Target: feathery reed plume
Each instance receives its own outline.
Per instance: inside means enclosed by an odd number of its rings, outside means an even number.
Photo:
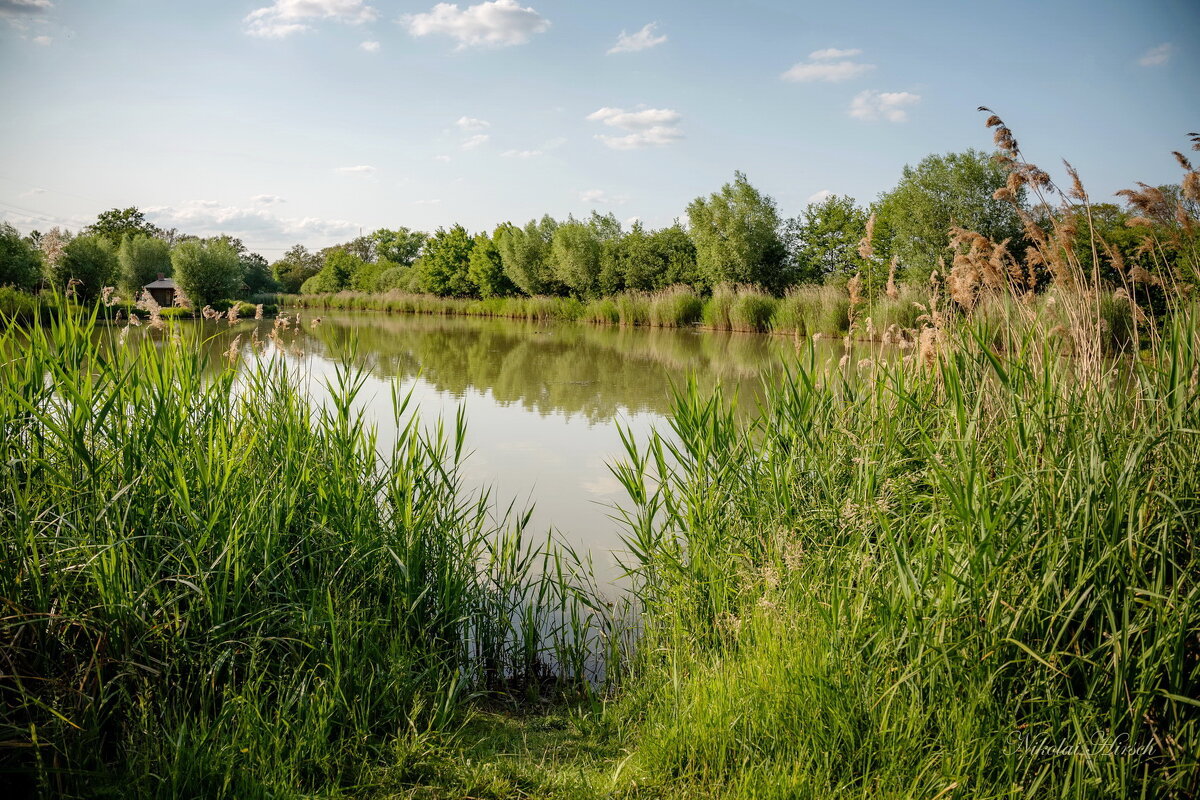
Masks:
[[[256,304],[255,309],[254,320],[262,320],[264,315],[263,308],[263,304],[259,303],[261,304]]]
[[[240,345],[241,335],[239,334],[232,340],[228,348],[224,353],[224,357],[231,362],[237,361],[240,353]]]
[[[114,297],[115,287],[111,286],[102,287],[102,301],[104,305],[110,307],[119,302],[119,298]]]
[[[861,258],[865,260],[870,260],[873,255],[873,238],[876,221],[876,216],[873,212],[868,219],[866,224],[865,235],[860,241],[858,247],[858,252]]]
[[[66,292],[66,296],[71,299],[75,299],[79,296],[76,287],[83,285],[83,281],[72,277],[68,282]]]
[[[321,323],[322,321],[321,317],[315,317],[310,320],[309,326],[311,330],[315,330]]]
[[[239,302],[234,302],[227,311],[225,316],[227,321],[230,326],[234,325],[238,321],[239,313]]]
[[[895,300],[899,297],[899,292],[895,280],[896,273],[899,260],[898,256],[894,255],[891,260],[889,266],[889,272],[885,292],[889,299]]]

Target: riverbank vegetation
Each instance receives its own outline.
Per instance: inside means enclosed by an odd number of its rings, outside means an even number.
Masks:
[[[991,115],[1003,183],[991,195],[1015,214],[1026,248],[951,224],[926,277],[906,282],[869,215],[853,251],[865,263],[839,283],[748,288],[735,270],[706,288],[647,287],[611,296],[456,298],[436,303],[521,305],[526,318],[564,317],[651,326],[672,323],[823,333],[863,332],[836,363],[822,363],[803,336],[749,420],[726,394],[681,387],[667,428],[642,441],[629,434],[613,471],[627,495],[617,512],[628,545],[630,607],[610,607],[589,584],[586,560],[560,547],[527,543],[521,522],[458,490],[464,420],[424,429],[395,396],[395,432],[371,430],[354,410],[361,381],[348,356],[320,406],[271,355],[289,344],[285,317],[239,373],[230,366],[213,375],[176,320],[148,333],[157,347],[130,347],[120,330],[66,310],[45,326],[8,326],[0,338],[0,417],[4,424],[0,570],[4,767],[44,796],[97,794],[97,787],[136,796],[280,796],[868,798],[1196,797],[1200,780],[1200,334],[1195,227],[1200,175],[1185,157],[1179,195],[1144,185],[1123,195],[1135,211],[1133,258],[1107,238],[1078,176],[1063,190],[1023,156],[1006,125]],[[447,231],[445,248],[476,239]],[[541,698],[573,701],[542,714]],[[718,196],[703,214],[723,218]],[[533,288],[535,272],[509,277]]]

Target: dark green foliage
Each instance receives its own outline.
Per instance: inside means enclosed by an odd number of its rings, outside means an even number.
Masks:
[[[833,275],[851,276],[864,270],[867,265],[858,253],[859,245],[865,234],[868,215],[866,210],[857,206],[852,197],[835,195],[808,205],[802,214],[786,222],[785,234],[796,281],[802,282],[820,282]]]
[[[258,253],[248,252],[240,255],[240,260],[242,268],[242,282],[246,295],[252,295],[262,293],[272,293],[281,290],[275,278],[266,259]]]
[[[492,238],[500,252],[506,276],[525,294],[534,295],[550,293],[556,286],[551,263],[551,242],[558,223],[547,214],[539,221],[531,221],[522,229],[508,222],[498,227],[493,234]]]
[[[171,272],[171,248],[166,242],[158,238],[139,233],[127,236],[121,240],[120,248],[117,252],[118,272],[114,284],[129,298],[136,299],[144,286],[153,281],[160,275],[169,276]]]
[[[236,295],[241,288],[243,264],[234,245],[224,237],[201,241],[186,241],[176,246],[172,252],[173,277],[178,287],[194,308],[199,308]]]
[[[321,257],[308,251],[303,245],[297,244],[288,250],[283,257],[271,265],[272,274],[279,286],[279,291],[286,293],[296,293],[300,291],[304,282],[318,273],[323,265]]]
[[[36,287],[42,273],[42,263],[40,253],[31,243],[22,238],[16,229],[8,223],[0,223],[0,286],[13,287],[17,289],[31,290]]]
[[[125,237],[138,235],[155,236],[160,233],[160,229],[145,219],[144,213],[134,206],[123,209],[114,208],[103,212],[98,216],[97,221],[86,228],[85,233],[100,236],[107,240],[115,252]]]
[[[940,259],[948,255],[949,229],[956,226],[987,236],[997,243],[1008,239],[1013,252],[1021,253],[1022,225],[1010,203],[992,197],[996,190],[1006,185],[1006,172],[987,154],[973,149],[960,153],[927,156],[916,167],[906,166],[896,187],[882,196],[877,205],[877,223],[875,249],[884,264],[892,255],[899,256],[905,278],[915,284],[924,283]]]
[[[725,283],[758,284],[770,291],[780,291],[791,282],[788,270],[786,249],[780,236],[780,220],[774,200],[755,189],[742,172],[736,172],[734,180],[708,198],[697,198],[687,208],[690,232],[696,248],[699,271],[710,287]]]
[[[304,282],[301,292],[318,294],[338,292],[349,288],[354,275],[366,264],[360,257],[340,248],[330,248],[325,251],[324,264],[319,272]]]
[[[462,225],[456,225],[448,230],[440,228],[426,242],[421,256],[413,266],[418,288],[424,292],[440,296],[466,297],[478,295],[478,287],[471,281],[469,273],[471,252],[475,241]]]
[[[511,296],[519,291],[505,273],[499,248],[487,233],[480,233],[475,236],[469,259],[468,274],[469,280],[478,287],[479,295],[483,298]]]
[[[394,230],[380,229],[372,233],[370,237],[374,243],[374,253],[376,260],[389,262],[399,266],[411,266],[420,254],[421,249],[429,236],[425,233],[401,227]]]
[[[62,248],[61,257],[47,265],[47,277],[49,285],[59,291],[64,291],[84,301],[99,297],[104,286],[109,285],[116,274],[117,264],[115,249],[105,237],[89,235],[75,237]]]

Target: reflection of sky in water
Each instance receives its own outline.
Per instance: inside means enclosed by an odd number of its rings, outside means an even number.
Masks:
[[[398,378],[402,392],[412,392],[412,409],[419,412],[423,427],[432,428],[440,415],[451,430],[458,407],[464,408],[467,426],[463,480],[468,490],[490,489],[492,505],[502,514],[511,502],[517,512],[533,506],[529,535],[539,540],[551,527],[580,552],[591,552],[598,579],[608,584],[621,574],[613,552],[621,550],[620,527],[610,517],[625,494],[607,465],[625,454],[617,426],[624,425],[642,442],[654,426],[666,430],[671,381],[681,386],[690,372],[705,389],[719,381],[738,392],[743,407],[752,406],[763,372],[796,355],[788,337],[668,330],[626,329],[575,324],[547,326],[508,320],[322,313],[322,325],[310,332],[307,313],[296,343],[303,355],[289,357],[300,367],[302,381],[315,396],[323,395],[323,381],[334,378],[334,355],[352,340],[358,345],[357,361],[371,373],[358,401],[368,421],[377,426],[380,448],[388,450],[394,440],[391,381]],[[230,329],[222,323],[212,327],[214,358],[239,332],[245,345],[255,322],[247,320]],[[840,345],[823,343],[822,360],[840,357]],[[266,319],[258,324],[264,340],[272,324]]]

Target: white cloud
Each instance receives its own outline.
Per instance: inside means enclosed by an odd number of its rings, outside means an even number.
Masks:
[[[867,73],[874,69],[874,65],[848,61],[832,61],[828,62],[816,62],[798,63],[782,74],[781,79],[796,82],[810,82],[814,81],[839,82],[851,79]]]
[[[19,197],[24,198],[32,197],[43,194],[47,191],[43,188],[37,187],[33,187],[27,191],[20,194]]]
[[[488,134],[478,134],[468,138],[462,142],[461,147],[464,150],[468,150],[475,149],[484,144],[491,138]]]
[[[524,44],[535,34],[545,32],[551,24],[532,7],[523,7],[515,0],[493,0],[461,9],[455,3],[438,3],[429,12],[405,16],[401,20],[415,37],[441,33],[457,40],[459,49],[474,46],[508,46]]]
[[[538,157],[544,154],[542,150],[520,150],[510,149],[501,153],[502,157],[507,158],[528,159]]]
[[[1138,62],[1143,67],[1159,66],[1167,63],[1172,55],[1174,49],[1172,43],[1165,43],[1151,48],[1142,55]]]
[[[482,130],[490,127],[490,122],[480,119],[470,117],[463,115],[455,123],[456,126],[465,131],[473,131]]]
[[[358,46],[363,50],[370,53],[374,53],[379,51],[381,46],[379,41],[364,41]]]
[[[286,200],[278,195],[266,194],[260,194],[251,198],[256,204],[265,205],[274,205],[286,202]]]
[[[842,59],[851,58],[862,54],[862,49],[848,49],[829,48],[815,51],[809,53],[809,59],[814,61],[819,60]]]
[[[665,35],[655,36],[656,22],[651,22],[635,33],[629,34],[622,30],[615,45],[607,51],[608,55],[626,52],[635,52],[651,48],[666,42],[669,38]]]
[[[882,119],[892,122],[905,122],[908,118],[906,107],[917,104],[921,99],[920,95],[908,92],[880,92],[873,90],[866,90],[856,95],[851,104],[849,111],[850,116],[867,121],[874,121]]]
[[[671,109],[661,109],[649,108],[637,111],[628,111],[618,108],[604,107],[587,116],[589,121],[599,121],[610,126],[632,130],[640,130],[662,125],[668,125],[678,122],[682,116],[676,111]]]
[[[355,175],[367,177],[374,175],[377,171],[375,167],[370,165],[356,165],[339,167],[335,170],[342,175]]]
[[[49,46],[53,41],[52,37],[45,35],[40,35],[33,38],[32,41],[36,44],[43,46]]]
[[[247,34],[267,38],[282,38],[292,34],[310,30],[312,21],[330,19],[349,24],[358,24],[375,20],[378,16],[377,11],[362,0],[274,0],[274,4],[254,10],[244,18]]]
[[[827,189],[823,189],[809,196],[806,202],[809,204],[819,204],[823,202],[834,195],[832,191]]]
[[[619,108],[604,107],[588,115],[587,119],[632,132],[624,136],[609,136],[599,135],[595,137],[611,148],[624,150],[666,145],[684,139],[683,131],[674,125],[682,118],[676,110],[651,108],[633,111],[629,111]]]
[[[350,235],[358,230],[359,224],[344,220],[329,220],[312,217],[294,218],[280,217],[265,209],[220,205],[205,201],[188,203],[178,206],[165,206],[146,208],[145,213],[154,224],[167,228],[177,228],[184,232],[202,235],[228,234],[244,238],[277,241],[300,239],[334,239]]]
[[[608,203],[609,199],[605,191],[598,189],[590,189],[580,193],[580,201],[584,203]]]
[[[446,163],[451,162],[452,158],[448,155],[433,155],[433,160]]]

